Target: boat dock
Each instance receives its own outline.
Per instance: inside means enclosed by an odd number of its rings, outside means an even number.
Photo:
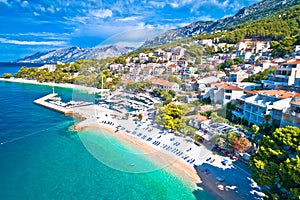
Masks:
[[[50,101],[48,100],[54,99],[56,98],[58,94],[56,93],[52,93],[50,94],[45,96],[34,101],[35,104],[51,109],[65,114],[72,114],[73,112],[73,111],[72,107],[67,106],[63,106],[64,103],[60,102],[60,104],[57,104],[53,103]]]

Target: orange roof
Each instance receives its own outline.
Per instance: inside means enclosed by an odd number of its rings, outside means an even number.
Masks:
[[[202,122],[208,120],[209,120],[209,118],[205,116],[200,115],[196,115],[198,116],[194,117],[194,120],[198,120]]]
[[[248,90],[244,92],[252,94],[258,94],[272,96],[280,98],[291,98],[295,96],[296,97],[300,97],[300,93],[296,93],[291,91],[283,90],[262,90],[258,91],[254,90]]]
[[[226,90],[233,90],[242,91],[243,89],[237,86],[228,84],[228,83],[221,82],[221,83],[216,82],[212,82],[211,85],[215,85],[216,87],[220,87]]]
[[[152,82],[152,84],[165,86],[172,87],[175,83],[167,81],[161,78],[152,78],[151,77],[150,82]]]
[[[297,102],[292,102],[292,104],[300,106],[300,101],[295,101]]]
[[[252,94],[257,94],[259,92],[255,90],[245,90],[245,93]]]
[[[199,115],[194,115],[190,117],[194,119],[194,120],[203,122],[204,121],[209,120],[209,118],[205,116]]]

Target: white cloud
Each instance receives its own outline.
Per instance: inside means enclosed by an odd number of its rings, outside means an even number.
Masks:
[[[198,21],[214,21],[215,19],[209,15],[204,15],[206,16],[202,16],[198,18]]]
[[[94,10],[90,11],[90,14],[95,17],[99,18],[103,18],[112,17],[112,11],[108,9],[104,9],[106,10]]]
[[[33,12],[34,16],[39,16],[40,14],[36,12]]]
[[[0,0],[0,3],[2,3],[8,6],[10,6],[10,5],[7,0]]]
[[[176,8],[180,7],[179,6],[179,4],[177,3],[170,3],[171,7]]]
[[[67,45],[66,42],[62,41],[23,41],[15,40],[11,40],[4,38],[0,38],[0,43],[12,44],[21,45],[41,45],[58,46],[63,46]]]
[[[158,8],[162,8],[165,7],[166,3],[164,2],[163,2],[149,1],[148,3],[154,7]]]
[[[117,21],[124,21],[122,22],[127,21],[133,21],[141,19],[141,17],[139,16],[130,16],[132,17],[128,17],[117,19]]]
[[[25,7],[24,8],[28,6],[29,5],[28,1],[24,1],[21,3],[21,7]]]

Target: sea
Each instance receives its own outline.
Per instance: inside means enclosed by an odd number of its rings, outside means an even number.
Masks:
[[[195,186],[179,175],[169,170],[161,169],[149,172],[137,173],[131,173],[115,169],[96,159],[86,147],[86,142],[90,142],[108,159],[114,159],[114,155],[106,150],[111,148],[111,143],[107,142],[107,137],[114,137],[102,130],[95,130],[79,132],[74,131],[70,128],[78,120],[71,117],[34,104],[34,100],[52,92],[52,87],[46,86],[0,81],[0,109],[1,113],[0,122],[0,200],[49,199],[83,199],[112,200],[116,199],[143,200],[156,199],[169,200],[178,199],[182,200],[189,199],[215,199],[211,194]],[[63,101],[71,101],[74,94],[73,89],[60,88],[58,87],[54,90],[60,95]],[[146,159],[141,155],[129,158],[125,153],[122,160],[137,163],[142,162],[146,165],[156,165],[153,161]],[[131,151],[136,147],[132,144],[126,144],[116,138],[109,138],[116,144],[124,150]],[[4,72],[14,73],[16,67],[7,67]]]

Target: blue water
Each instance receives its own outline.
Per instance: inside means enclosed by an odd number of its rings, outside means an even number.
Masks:
[[[0,108],[1,112],[0,125],[0,167],[0,200],[37,199],[134,199],[144,200],[153,199],[213,199],[211,195],[203,191],[195,190],[184,180],[165,170],[158,170],[153,172],[137,174],[119,171],[106,166],[92,156],[82,143],[82,139],[92,143],[99,149],[110,149],[110,144],[103,138],[103,134],[96,134],[92,131],[78,132],[71,131],[70,126],[75,122],[73,118],[33,104],[33,100],[52,92],[52,87],[16,83],[0,82]],[[69,89],[55,88],[56,92],[66,101],[71,99],[73,91]],[[153,163],[141,157],[132,162],[142,162],[146,165],[153,165]],[[115,142],[123,148],[129,150],[135,147],[126,145],[114,138]],[[124,161],[132,159],[125,155]],[[108,158],[113,156],[107,154]]]
[[[23,66],[30,67],[38,67],[43,65],[43,64],[27,63],[14,63],[4,62],[0,62],[0,77],[3,76],[4,73],[9,73],[13,74],[17,73],[19,69]]]

